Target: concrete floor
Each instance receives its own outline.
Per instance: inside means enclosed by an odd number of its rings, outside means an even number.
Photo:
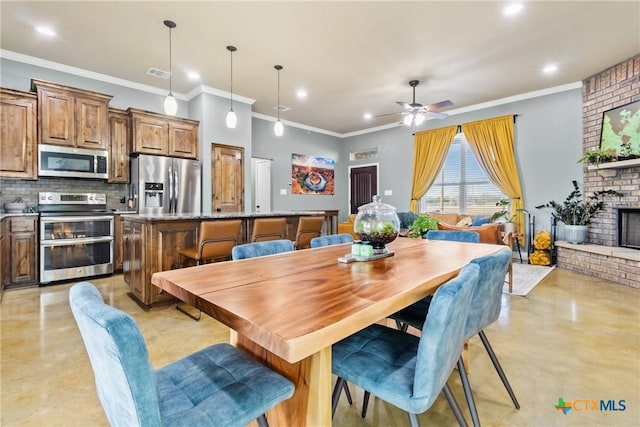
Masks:
[[[522,409],[514,409],[477,336],[470,341],[471,355],[470,378],[482,424],[488,426],[640,426],[640,290],[604,282],[561,269],[555,269],[528,297],[504,296],[501,318],[486,331],[520,401]],[[103,426],[108,424],[95,392],[93,375],[88,358],[68,305],[68,291],[71,283],[38,288],[5,292],[1,304],[1,425],[6,427],[21,426]],[[107,302],[131,314],[139,324],[146,340],[153,365],[158,367],[212,343],[229,340],[229,329],[205,315],[200,323],[193,321],[170,306],[144,311],[128,297],[121,274],[110,277],[92,280],[100,289]],[[333,421],[334,426],[409,426],[409,421],[405,413],[377,399],[372,401],[366,419],[359,418],[363,391],[350,386],[356,400],[354,407],[347,405],[344,396]],[[420,417],[422,425],[449,426],[457,425],[444,397],[440,396],[433,407]],[[560,397],[569,402],[588,400],[615,400],[617,409],[623,409],[619,401],[624,400],[625,411],[582,410],[585,406],[580,403],[565,415],[554,407]],[[470,423],[458,377],[454,372],[449,383]]]

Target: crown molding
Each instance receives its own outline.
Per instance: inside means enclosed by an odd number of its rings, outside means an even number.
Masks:
[[[74,75],[129,88],[159,95],[165,96],[168,90],[148,85],[138,83],[95,72],[50,61],[6,50],[0,50],[0,58],[5,58],[11,60],[41,67]],[[188,101],[188,98],[183,94],[174,92],[175,97],[183,101]]]
[[[280,119],[283,125],[297,128],[302,129],[313,132],[323,134],[340,138],[344,138],[344,134],[339,133],[318,128],[302,124]],[[270,116],[264,114],[253,112],[252,117],[260,119],[267,121],[276,122],[278,118]]]

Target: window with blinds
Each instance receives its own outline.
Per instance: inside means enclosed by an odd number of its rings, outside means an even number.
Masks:
[[[463,133],[458,133],[451,144],[444,164],[436,179],[425,195],[419,200],[419,212],[461,213],[465,214],[490,216],[497,211],[496,203],[505,197],[501,192],[490,180],[480,167]]]

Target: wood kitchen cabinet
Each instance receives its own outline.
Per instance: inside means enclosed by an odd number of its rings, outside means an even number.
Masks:
[[[129,140],[130,136],[129,123],[129,116],[126,111],[114,109],[109,109],[109,136],[110,140],[109,149],[109,172],[108,183],[129,183]]]
[[[3,220],[1,230],[3,239],[1,244],[2,246],[2,266],[3,289],[6,289],[38,285],[38,240],[37,236],[38,220],[37,214],[27,216],[14,216],[8,217]]]
[[[109,141],[109,127],[108,104],[112,96],[75,88],[64,86],[49,82],[32,79],[32,90],[37,91],[38,103],[38,143],[93,149],[107,149]]]
[[[130,292],[140,301],[144,301],[146,295],[143,284],[141,263],[144,255],[142,233],[142,224],[123,221],[123,277],[125,281],[129,286]]]
[[[32,93],[0,88],[0,177],[28,179],[37,179],[37,96]]]
[[[130,108],[131,128],[132,153],[141,154],[158,155],[194,159],[198,159],[199,122],[189,119],[177,118]]]
[[[114,244],[113,249],[114,253],[113,257],[114,263],[114,272],[122,271],[123,267],[123,263],[124,241],[123,237],[124,235],[124,228],[122,218],[120,214],[114,214]]]

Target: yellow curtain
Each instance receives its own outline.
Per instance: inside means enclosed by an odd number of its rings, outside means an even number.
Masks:
[[[457,125],[453,126],[415,133],[414,141],[414,154],[413,179],[411,197],[410,210],[417,213],[418,207],[418,200],[425,194],[437,175],[443,164],[450,145],[457,130]]]
[[[515,159],[513,117],[509,115],[462,125],[462,130],[474,153],[484,171],[498,188],[508,197],[512,199],[511,208],[511,213],[516,225],[516,231],[524,233],[524,215],[517,210],[524,208],[520,179]]]

